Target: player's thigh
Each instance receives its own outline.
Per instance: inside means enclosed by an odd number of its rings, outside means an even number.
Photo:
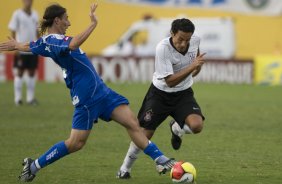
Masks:
[[[142,127],[147,130],[156,130],[159,125],[169,116],[170,112],[170,108],[166,106],[166,105],[162,99],[158,98],[145,98],[142,105],[142,106],[139,111],[138,115],[138,119],[141,127]]]
[[[184,100],[180,100],[178,104],[177,103],[175,109],[171,115],[180,125],[182,128],[185,122],[186,124],[201,122],[205,119],[204,115],[203,115],[200,107],[193,95],[189,94],[187,95],[185,95],[181,98]]]
[[[123,126],[127,128],[139,127],[138,121],[136,117],[132,111],[127,104],[121,104],[115,108],[112,112],[111,115],[111,119],[117,122]]]
[[[101,104],[102,112],[99,116],[99,118],[104,119],[102,120],[107,121],[114,120],[120,123],[127,123],[127,119],[131,121],[132,121],[134,117],[135,117],[133,113],[130,109],[128,105],[129,103],[127,99],[121,95],[110,89],[106,97],[100,102]]]

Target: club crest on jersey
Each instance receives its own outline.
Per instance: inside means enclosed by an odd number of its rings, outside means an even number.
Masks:
[[[151,121],[153,113],[152,109],[148,110],[145,114],[144,119],[146,121]]]
[[[194,52],[190,52],[192,53],[188,53],[188,56],[191,61],[193,61],[196,57],[196,53]]]
[[[51,52],[50,48],[48,47],[50,46],[46,46],[45,49],[46,51]]]
[[[78,96],[74,96],[72,99],[72,104],[75,105],[79,103],[79,97]]]

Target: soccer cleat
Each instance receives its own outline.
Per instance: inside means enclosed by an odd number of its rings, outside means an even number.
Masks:
[[[172,120],[170,122],[170,128],[172,135],[171,140],[171,144],[174,150],[178,150],[181,146],[182,141],[181,137],[180,137],[173,132],[172,127],[174,123],[178,123],[176,121]]]
[[[156,169],[159,174],[164,174],[169,171],[170,171],[173,166],[174,166],[177,161],[173,158],[170,158],[169,160],[163,163],[159,163],[156,165]]]
[[[116,178],[121,179],[130,179],[131,178],[130,173],[130,172],[119,170],[116,176]]]
[[[22,166],[23,164],[23,169],[19,177],[19,180],[23,182],[31,182],[35,177],[35,175],[31,173],[30,167],[31,165],[34,161],[33,159],[29,158],[25,158],[23,161]]]
[[[26,103],[29,105],[33,106],[37,106],[38,105],[38,101],[35,99],[32,100]]]
[[[16,101],[15,104],[16,106],[20,106],[23,105],[23,104],[22,100],[18,100],[20,101]]]

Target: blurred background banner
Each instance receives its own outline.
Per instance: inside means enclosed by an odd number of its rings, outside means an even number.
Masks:
[[[147,16],[146,18],[133,23],[127,30],[117,41],[103,49],[102,54],[104,56],[110,57],[119,56],[125,57],[132,56],[139,57],[150,56],[154,56],[156,47],[159,42],[163,39],[170,36],[170,30],[171,22],[177,17],[171,18],[161,18],[157,19],[152,17]],[[189,19],[195,24],[195,34],[201,38],[200,51],[209,54],[205,57],[211,58],[224,59],[229,59],[235,56],[236,48],[236,44],[234,22],[232,18],[228,17],[197,17],[193,17]],[[181,18],[185,17],[183,14]]]
[[[207,52],[207,62],[201,74],[197,76],[197,80],[203,82],[243,83],[274,84],[268,81],[272,77],[262,75],[274,72],[276,76],[282,75],[282,71],[269,67],[265,70],[256,67],[269,66],[270,59],[263,59],[257,63],[257,56],[281,57],[282,51],[282,21],[281,8],[282,0],[172,0],[99,0],[99,6],[97,13],[99,20],[99,24],[96,30],[82,46],[82,50],[89,54],[94,66],[105,81],[122,81],[145,82],[150,81],[153,73],[155,48],[157,43],[162,39],[170,35],[171,22],[175,19],[185,17],[191,19],[196,26],[196,33],[201,37],[200,52]],[[71,25],[66,34],[72,36],[81,32],[89,23],[88,13],[91,0],[57,0],[56,2],[67,8]],[[0,41],[6,40],[7,36],[11,34],[8,28],[8,24],[15,9],[21,8],[23,0],[5,1],[5,6],[0,6]],[[50,82],[62,80],[61,71],[50,59],[41,58],[37,78],[41,80]],[[13,80],[13,53],[0,53],[0,81]],[[55,2],[51,0],[34,0],[34,9],[38,11],[39,17],[43,15],[45,7]],[[275,84],[282,84],[277,82]]]
[[[282,56],[262,55],[255,57],[254,63],[255,67],[255,82],[256,84],[269,85],[282,85]]]
[[[278,16],[282,14],[282,1],[280,0],[108,0],[111,1],[123,3],[134,3],[163,6],[175,6],[179,7],[196,8],[202,8],[215,9],[234,12],[238,12],[248,14],[264,15],[271,16]]]

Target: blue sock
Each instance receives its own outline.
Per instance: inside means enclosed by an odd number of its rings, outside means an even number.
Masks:
[[[36,160],[35,161],[35,165],[38,169],[38,170],[52,163],[65,156],[69,154],[68,150],[64,142],[65,141],[63,141],[56,144],[51,148],[44,154],[41,156]]]
[[[153,160],[155,160],[159,157],[163,155],[163,154],[153,142],[149,141],[149,143],[145,149],[143,150],[145,154],[149,155]]]

